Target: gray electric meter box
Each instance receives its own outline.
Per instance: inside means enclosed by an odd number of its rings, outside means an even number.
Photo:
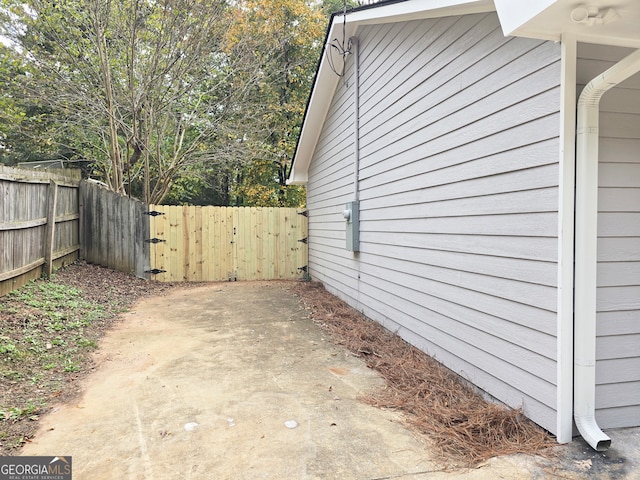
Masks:
[[[343,214],[346,222],[346,248],[348,251],[357,252],[359,251],[359,201],[354,201],[346,204]]]

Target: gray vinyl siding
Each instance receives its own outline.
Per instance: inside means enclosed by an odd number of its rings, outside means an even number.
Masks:
[[[360,253],[355,255],[345,250],[344,204],[353,199],[353,65],[348,62],[346,80],[340,82],[309,170],[308,205],[310,212],[310,275],[356,308],[430,354],[501,401],[523,409],[535,421],[552,432],[556,429],[557,261],[560,46],[553,43],[503,37],[496,14],[481,14],[369,26],[358,31],[361,49],[360,116]]]
[[[598,229],[597,314],[596,417],[601,427],[610,428],[640,425],[640,75],[636,75],[605,94],[601,101],[600,128],[600,152],[598,207]],[[626,49],[580,44],[578,52],[578,76],[579,90],[596,75],[601,73],[631,51]]]

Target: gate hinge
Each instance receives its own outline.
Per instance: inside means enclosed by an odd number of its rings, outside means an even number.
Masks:
[[[305,266],[300,267],[299,266],[297,270],[298,270],[302,271],[306,273],[308,272],[308,267],[306,264]]]
[[[298,215],[301,215],[305,217],[308,217],[309,213],[308,210],[303,210],[305,211],[297,212]]]
[[[165,273],[166,271],[167,270],[163,270],[154,268],[154,269],[149,270],[145,270],[145,273],[150,273],[154,275],[160,274],[161,273]]]
[[[308,237],[306,237],[297,241],[303,243],[305,244],[308,244]]]
[[[162,212],[151,210],[153,211],[146,211],[142,213],[145,215],[147,215],[155,217],[156,216],[163,215],[163,213]]]
[[[145,242],[148,243],[156,244],[162,242],[166,242],[166,240],[158,238],[152,238],[150,239],[146,239]]]

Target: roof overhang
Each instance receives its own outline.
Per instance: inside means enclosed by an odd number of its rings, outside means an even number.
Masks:
[[[496,9],[505,35],[560,41],[563,35],[572,35],[577,41],[640,48],[640,2],[635,0],[495,0]]]
[[[333,39],[342,38],[344,29],[345,41],[355,35],[360,26],[433,18],[456,15],[495,11],[493,0],[408,0],[400,1],[383,2],[347,11],[345,16],[342,12],[332,15],[326,36],[324,47],[307,107],[289,178],[287,184],[306,184],[308,180],[308,168],[340,77],[333,72],[327,57],[330,43]]]

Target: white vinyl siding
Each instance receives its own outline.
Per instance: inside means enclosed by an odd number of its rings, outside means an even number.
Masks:
[[[349,59],[346,81],[340,82],[309,171],[308,206],[310,213],[310,275],[364,313],[398,333],[498,399],[525,410],[532,419],[552,432],[556,429],[557,266],[560,46],[554,43],[503,37],[496,14],[480,14],[365,27],[358,32],[361,49],[360,116],[360,253],[355,255],[345,250],[344,204],[353,199],[353,65]]]
[[[597,316],[596,417],[602,428],[638,426],[640,417],[640,75],[635,75],[605,94],[601,101],[600,126],[598,214]],[[578,50],[578,92],[594,77],[631,52],[627,49],[581,44]]]

